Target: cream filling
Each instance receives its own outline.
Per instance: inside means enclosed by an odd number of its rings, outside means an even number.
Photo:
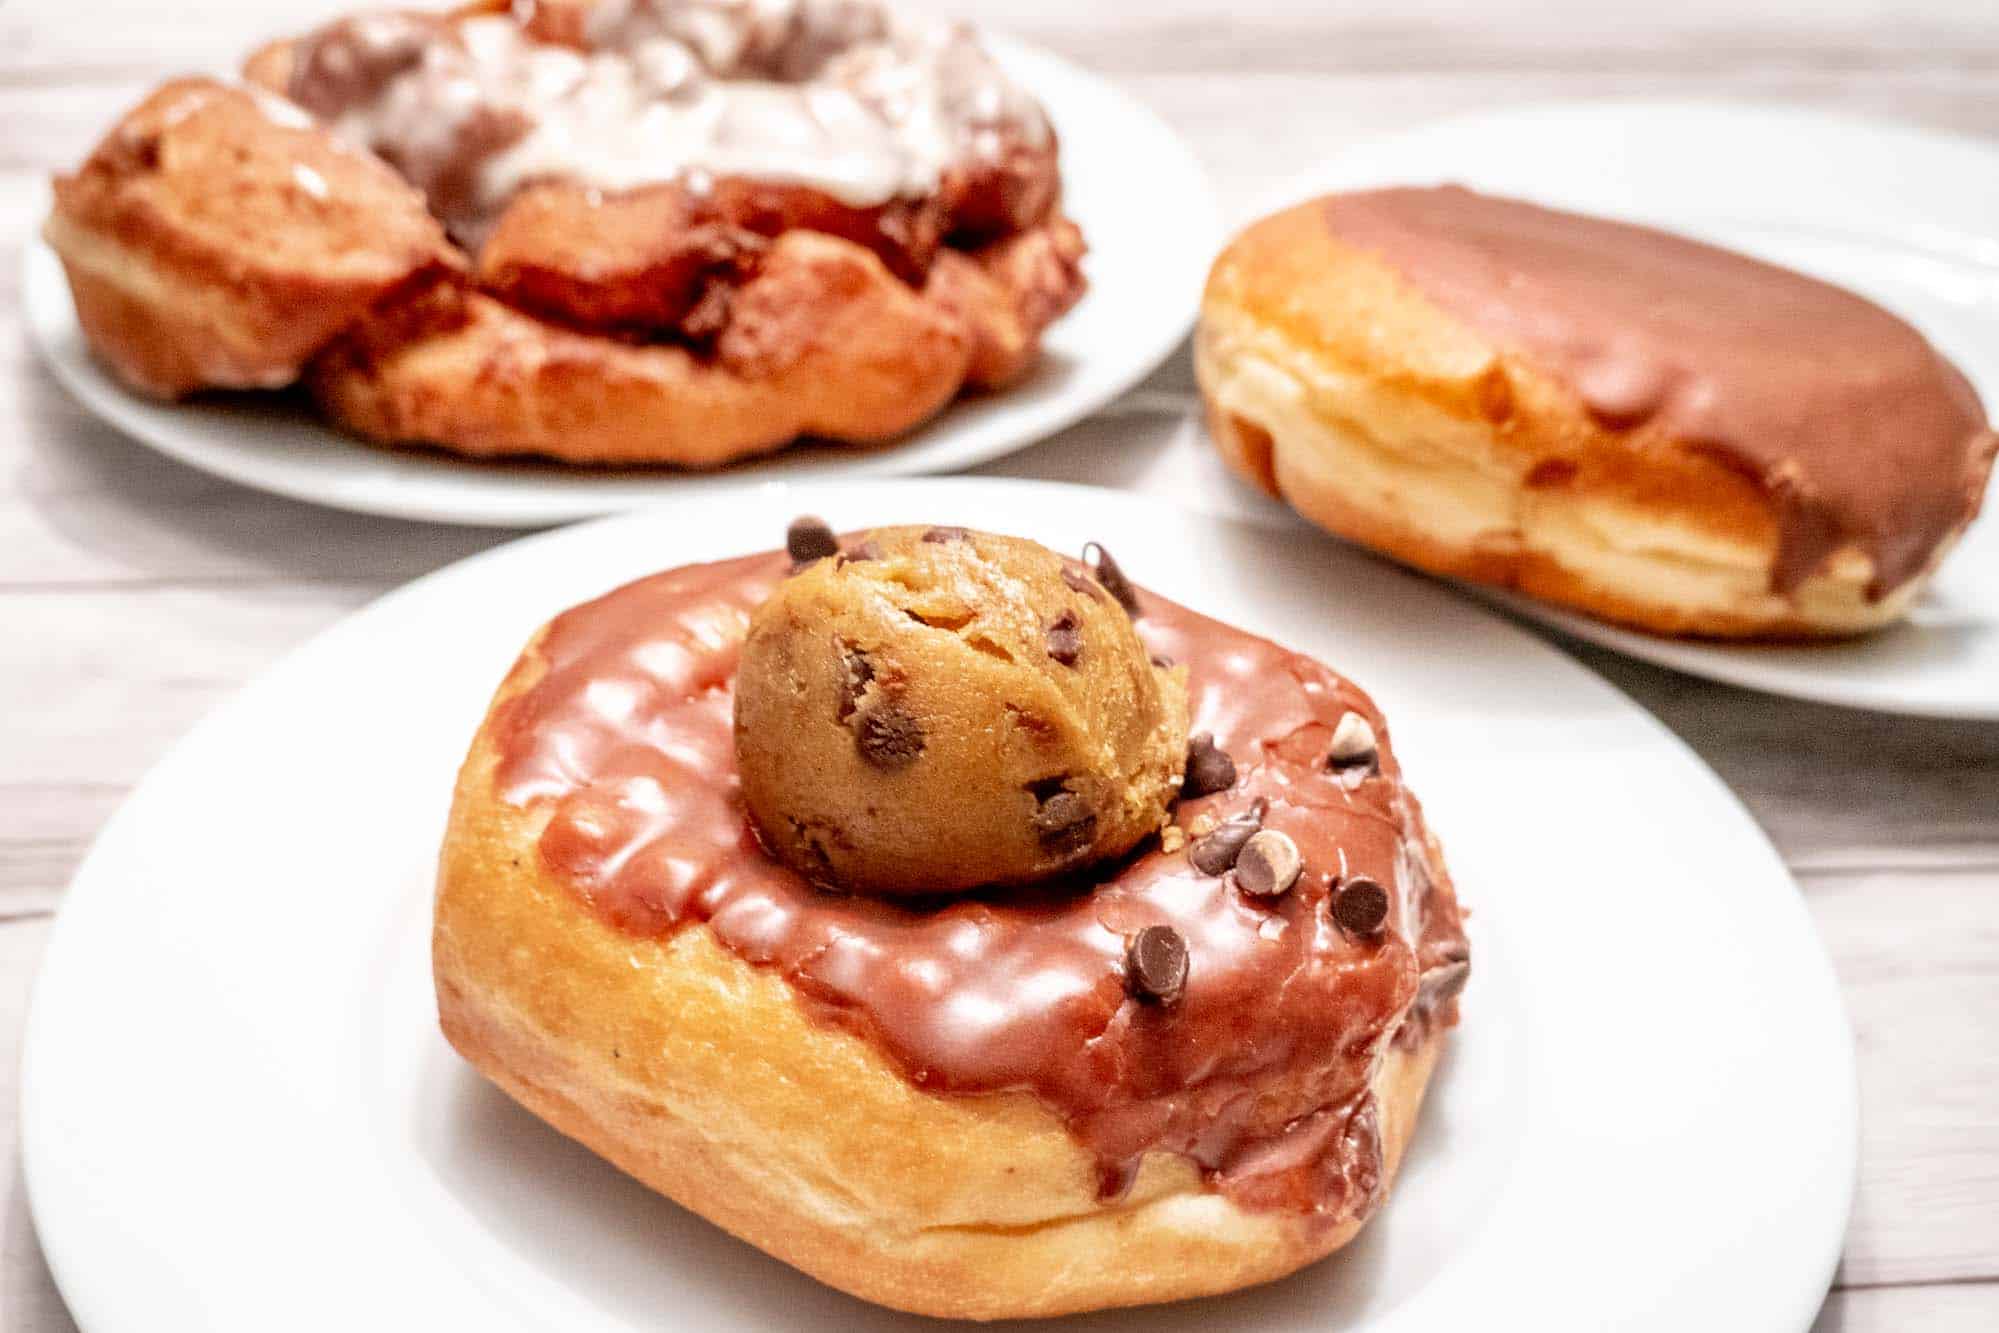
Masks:
[[[1610,596],[1672,616],[1762,623],[1797,622],[1834,632],[1870,629],[1900,616],[1923,582],[1915,579],[1876,603],[1865,598],[1872,562],[1859,549],[1845,548],[1787,598],[1769,589],[1770,552],[1620,501],[1556,488],[1530,489],[1515,452],[1504,448],[1490,423],[1445,412],[1399,387],[1388,386],[1299,352],[1278,334],[1210,327],[1202,340],[1202,381],[1216,406],[1270,433],[1279,488],[1309,517],[1327,517],[1314,497],[1328,494],[1380,525],[1461,555],[1539,556]]]

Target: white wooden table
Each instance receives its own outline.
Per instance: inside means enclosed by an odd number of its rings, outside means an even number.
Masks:
[[[21,1190],[14,1146],[18,1041],[34,968],[65,883],[94,830],[173,738],[285,649],[387,588],[510,535],[366,519],[265,497],[164,462],[83,416],[34,361],[20,331],[18,259],[47,172],[78,159],[113,114],[169,71],[219,66],[258,38],[295,28],[335,8],[328,0],[17,0],[0,6],[0,468],[0,1333],[51,1333],[73,1327],[46,1272]],[[1790,863],[1842,978],[1859,1045],[1863,1114],[1859,1195],[1840,1272],[1819,1330],[1999,1328],[1999,726],[1891,719],[1762,697],[1578,649],[1580,655],[1677,730],[1743,797]],[[962,0],[945,6],[1009,28],[1112,74],[1171,120],[1195,146],[1233,209],[1264,185],[1357,137],[1455,111],[1560,96],[1695,95],[1784,99],[1999,136],[1999,11],[1990,0],[1674,0],[1567,0],[1530,6],[1475,0],[1120,0]],[[1155,487],[1163,476],[1205,478],[1169,412],[1191,385],[1181,356],[1121,408],[992,470]]]

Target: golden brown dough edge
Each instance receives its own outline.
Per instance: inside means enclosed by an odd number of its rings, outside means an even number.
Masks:
[[[1209,1296],[1280,1277],[1345,1245],[1362,1223],[1315,1228],[1292,1216],[1245,1211],[1204,1187],[1190,1163],[1165,1153],[1148,1156],[1128,1197],[1109,1207],[1097,1201],[1095,1163],[1050,1111],[1023,1093],[959,1099],[922,1093],[864,1040],[812,1019],[782,978],[727,953],[701,925],[658,940],[626,935],[604,923],[540,864],[536,842],[544,818],[502,804],[493,793],[497,751],[483,728],[462,771],[440,866],[434,933],[434,969],[442,1030],[462,1056],[527,1109],[648,1185],[742,1239],[834,1287],[885,1306],[940,1317],[992,1320]],[[1442,1041],[1440,1032],[1410,1052],[1392,1046],[1375,1079],[1389,1182],[1405,1148]],[[501,696],[527,683],[518,669]]]
[[[858,244],[799,230],[779,236],[755,276],[733,294],[729,321],[707,357],[673,345],[634,345],[545,323],[476,291],[463,294],[462,317],[404,338],[392,312],[327,350],[308,370],[308,383],[326,414],[356,434],[387,443],[436,444],[473,457],[540,456],[587,464],[665,463],[709,468],[783,447],[806,435],[849,445],[886,442],[929,420],[964,389],[1001,388],[1027,371],[1038,355],[1041,332],[1081,295],[1082,236],[1068,220],[1058,217],[982,251],[941,253],[923,290],[910,289]]]
[[[1229,467],[1323,527],[1431,572],[1508,587],[1612,621],[1663,634],[1726,637],[1825,637],[1859,633],[1898,619],[1927,580],[1927,573],[1870,602],[1871,559],[1849,547],[1787,597],[1769,588],[1778,542],[1777,503],[1751,479],[1654,431],[1610,432],[1594,424],[1576,394],[1434,305],[1379,259],[1342,244],[1322,222],[1316,201],[1254,223],[1224,250],[1209,275],[1196,340],[1196,368],[1214,438]],[[1968,481],[1975,500],[1995,439]],[[1946,541],[1932,556],[1930,571],[1949,549]]]

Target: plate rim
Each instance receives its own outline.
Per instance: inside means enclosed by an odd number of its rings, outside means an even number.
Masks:
[[[54,1236],[45,1220],[64,1211],[48,1174],[56,1169],[46,1156],[45,1131],[56,1120],[42,1053],[52,1042],[46,978],[55,967],[72,967],[77,925],[116,884],[96,868],[165,770],[169,770],[266,691],[279,688],[292,676],[394,607],[487,563],[521,559],[523,552],[582,539],[599,529],[640,525],[658,516],[643,510],[554,531],[531,534],[460,559],[346,613],[265,667],[173,742],[119,804],[76,869],[54,919],[24,1022],[21,1060],[20,1149],[26,1196],[52,1274],[67,1303],[87,1333],[126,1333],[146,1326],[121,1321],[115,1301],[100,1298],[109,1284],[90,1282],[87,1238],[65,1223]],[[1839,1064],[1835,1073],[1844,1091],[1838,1113],[1842,1150],[1838,1217],[1829,1219],[1819,1278],[1812,1287],[1799,1286],[1803,1323],[1816,1312],[1837,1269],[1858,1178],[1858,1057],[1844,991],[1788,866],[1738,796],[1680,737],[1615,684],[1487,605],[1455,598],[1465,615],[1487,620],[1543,669],[1599,688],[1704,798],[1727,803],[1742,834],[1790,889],[1783,906],[1800,928],[1810,964],[1831,1003],[1823,1017]],[[1137,515],[1182,518],[1271,537],[1271,529],[1248,520],[1210,514],[1147,496],[1075,484],[1024,479],[947,477],[899,479],[894,489],[934,491],[940,504],[964,503],[966,497],[1004,490],[1025,501],[1052,490],[1073,501],[1122,507]],[[768,484],[762,497],[740,496],[740,504],[792,497],[808,507],[836,509],[844,491],[857,506],[879,491],[882,483],[860,480]]]
[[[471,503],[400,497],[394,482],[379,496],[374,483],[354,493],[314,471],[300,478],[228,450],[214,451],[189,442],[204,430],[154,428],[147,415],[176,406],[142,399],[117,382],[85,348],[75,364],[58,350],[58,339],[82,336],[57,257],[40,230],[53,202],[47,173],[30,179],[30,230],[23,239],[19,269],[23,323],[36,359],[82,412],[132,443],[232,484],[316,506],[382,517],[469,527],[539,528],[623,513],[672,501],[675,491],[719,493],[737,485],[795,481],[799,484],[954,473],[1013,455],[1097,415],[1164,364],[1190,333],[1197,315],[1207,260],[1220,250],[1225,234],[1221,198],[1204,163],[1173,124],[1111,77],[1006,30],[980,25],[979,37],[1003,64],[1036,69],[1051,80],[1078,83],[1147,125],[1188,189],[1178,248],[1205,256],[1185,274],[1173,316],[1122,330],[1115,341],[1131,350],[1113,375],[1047,403],[1035,419],[963,455],[910,462],[906,454],[921,433],[944,419],[941,412],[899,440],[840,456],[816,455],[830,470],[800,474],[786,473],[786,450],[742,460],[739,466],[710,470],[552,468],[556,476],[604,485],[629,484],[630,495],[590,490],[568,497],[530,478],[510,483],[476,459],[414,453],[347,437],[320,417],[299,413],[297,424],[324,431],[337,442],[392,470],[414,464],[485,481],[491,488]],[[1111,238],[1091,237],[1100,252],[1114,249]]]
[[[1456,582],[1465,592],[1560,635],[1652,666],[1750,692],[1851,711],[1901,717],[1982,723],[1999,721],[1999,695],[1984,701],[1939,699],[1830,685],[1816,691],[1782,688],[1756,675],[1750,654],[1764,648],[1791,649],[1797,644],[1722,644],[1701,640],[1660,639],[1635,629],[1594,620],[1578,612],[1541,603],[1511,590]],[[1839,642],[1824,646],[1838,652]],[[1893,625],[1879,632],[1893,632]]]
[[[1968,131],[1836,107],[1757,96],[1682,96],[1635,94],[1627,96],[1545,97],[1447,113],[1356,140],[1258,190],[1241,213],[1245,222],[1308,199],[1309,191],[1329,188],[1313,182],[1340,168],[1348,159],[1392,150],[1397,144],[1493,122],[1565,117],[1584,119],[1608,116],[1737,116],[1766,121],[1788,121],[1794,126],[1810,125],[1826,131],[1901,141],[1982,158],[1986,167],[1999,167],[1999,142]],[[1999,256],[1999,246],[1987,234],[1954,232],[1983,242],[1992,256]]]

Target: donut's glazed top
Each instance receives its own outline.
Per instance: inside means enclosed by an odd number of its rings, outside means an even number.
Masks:
[[[1922,572],[1937,548],[1975,509],[1993,444],[1976,391],[1919,333],[1885,310],[1847,291],[1741,255],[1656,230],[1551,210],[1453,187],[1386,189],[1331,196],[1321,209],[1329,229],[1346,244],[1377,253],[1428,298],[1496,342],[1527,356],[1570,387],[1602,425],[1621,430],[1651,425],[1749,475],[1779,502],[1780,537],[1772,584],[1784,592],[1814,574],[1829,555],[1851,543],[1872,556],[1876,596]]]
[[[675,180],[698,188],[703,178],[738,177],[813,187],[852,206],[932,193],[953,165],[997,154],[1008,139],[1041,145],[1049,133],[1039,108],[1000,72],[966,28],[899,15],[875,0],[611,0],[541,15],[531,0],[508,13],[454,17],[386,12],[338,21],[302,40],[288,92],[340,136],[384,155],[433,200],[433,209],[458,234],[476,236],[521,185],[536,179],[562,179],[610,191]]]
[[[784,975],[812,1013],[869,1039],[914,1084],[941,1093],[1032,1092],[1098,1157],[1103,1194],[1121,1194],[1147,1150],[1184,1153],[1237,1202],[1334,1220],[1368,1211],[1377,1198],[1383,1163],[1369,1076],[1389,1046],[1453,1021],[1468,957],[1457,904],[1368,698],[1319,663],[1146,594],[1138,627],[1150,650],[1187,664],[1193,727],[1212,732],[1238,769],[1232,788],[1178,804],[1176,826],[1196,830],[1264,802],[1264,827],[1288,833],[1304,856],[1304,874],[1282,898],[1254,900],[1225,875],[1201,874],[1174,833],[1077,884],[911,904],[817,890],[763,852],[741,802],[732,735],[732,682],[748,615],[789,567],[779,552],[658,574],[562,614],[528,652],[513,692],[492,716],[501,800],[547,814],[540,859],[614,927],[649,937],[703,921],[727,950]],[[1133,998],[1124,981],[1126,942],[1147,926],[1165,924],[1184,936],[1190,961],[1183,995],[1169,1004]],[[1388,889],[1388,919],[1379,934],[1353,935],[1328,910],[1334,886],[1366,876]],[[1330,768],[1333,730],[1356,710],[1385,738],[1375,768]]]

